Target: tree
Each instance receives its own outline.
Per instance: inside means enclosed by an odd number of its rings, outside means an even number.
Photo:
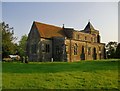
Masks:
[[[18,54],[21,56],[25,56],[26,54],[26,47],[27,39],[27,35],[23,35],[20,40],[19,42],[18,49]]]
[[[2,59],[2,23],[0,23],[0,59]]]
[[[117,42],[114,42],[110,41],[112,42],[108,42],[107,46],[106,44],[107,57],[110,58],[115,58],[115,55],[117,46]]]
[[[120,43],[118,43],[116,50],[116,58],[119,58],[120,60]]]
[[[14,34],[14,32],[13,27],[9,27],[9,24],[5,24],[5,22],[2,22],[2,54],[3,58],[6,57],[8,57],[8,55],[13,54],[15,54],[16,50],[15,52],[16,48],[15,50],[16,46],[14,42],[16,39],[17,38],[13,36]]]

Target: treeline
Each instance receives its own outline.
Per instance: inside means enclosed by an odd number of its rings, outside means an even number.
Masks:
[[[23,35],[20,40],[19,43],[15,43],[15,42],[17,39],[18,38],[14,36],[14,28],[9,26],[10,25],[5,23],[5,22],[1,22],[3,23],[0,23],[0,28],[1,26],[0,30],[2,33],[2,58],[6,58],[10,55],[14,55],[25,56],[26,45],[27,35]]]
[[[108,59],[112,58],[116,58],[120,59],[120,43],[110,41],[106,46],[106,54],[107,58],[110,58]]]

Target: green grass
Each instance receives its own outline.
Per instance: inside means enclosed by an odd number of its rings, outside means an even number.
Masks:
[[[31,62],[28,64],[14,62],[12,63],[2,63],[3,70],[2,79],[2,88],[5,89],[62,89],[60,88],[65,89],[118,89],[118,68],[119,60],[103,60],[99,61],[84,61],[68,63],[66,62],[52,62],[54,63],[48,62],[44,63],[38,62],[40,63],[35,62]]]

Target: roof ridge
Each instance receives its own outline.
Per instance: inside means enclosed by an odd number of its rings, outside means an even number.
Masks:
[[[60,28],[62,28],[54,25],[53,25],[40,22],[34,21],[36,23],[45,25],[55,27]]]

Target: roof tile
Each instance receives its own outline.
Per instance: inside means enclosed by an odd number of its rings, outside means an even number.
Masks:
[[[41,37],[48,38],[57,37],[55,36],[60,37],[65,37],[65,35],[63,29],[60,27],[55,26],[51,25],[38,22],[34,22],[34,23],[36,26],[38,30]]]

